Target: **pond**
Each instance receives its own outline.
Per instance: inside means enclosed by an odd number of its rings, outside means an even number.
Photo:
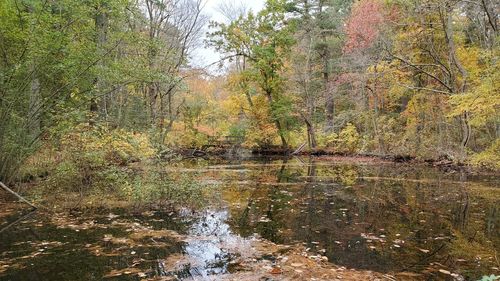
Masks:
[[[221,276],[241,271],[238,260],[243,257],[275,264],[277,255],[256,252],[255,240],[301,248],[311,256],[322,257],[338,267],[378,272],[390,280],[478,280],[484,275],[500,275],[498,253],[500,246],[500,179],[492,175],[473,175],[462,172],[445,172],[425,166],[336,158],[294,158],[289,159],[212,160],[190,161],[175,165],[159,164],[154,167],[165,174],[182,174],[210,188],[210,204],[197,209],[179,207],[174,211],[157,207],[76,208],[65,212],[44,210],[33,213],[0,232],[0,280],[216,280]],[[1,229],[18,218],[22,212],[14,212],[8,216],[0,216]],[[2,208],[16,208],[4,201]],[[394,278],[389,276],[401,272],[406,273]],[[272,275],[271,279],[280,280],[280,275]]]

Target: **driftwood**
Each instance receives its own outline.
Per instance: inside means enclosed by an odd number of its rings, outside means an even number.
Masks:
[[[9,188],[4,184],[1,181],[0,183],[0,187],[2,187],[2,188],[16,197],[21,201],[31,206],[34,210],[38,208],[23,197],[14,191]]]

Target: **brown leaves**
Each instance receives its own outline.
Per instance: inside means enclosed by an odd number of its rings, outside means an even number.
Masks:
[[[137,268],[125,268],[123,269],[117,270],[113,270],[105,275],[104,278],[110,278],[119,276],[124,275],[130,275],[135,274],[143,276],[145,276],[145,273],[141,272],[143,271]]]
[[[273,268],[268,272],[274,275],[278,275],[283,273],[282,272],[281,268],[277,267],[275,267]]]

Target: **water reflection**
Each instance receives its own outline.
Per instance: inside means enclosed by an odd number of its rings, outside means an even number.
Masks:
[[[438,265],[461,272],[467,277],[476,277],[498,271],[498,263],[495,259],[495,253],[500,247],[500,231],[498,217],[499,191],[497,184],[464,181],[463,175],[443,174],[430,168],[389,165],[364,165],[344,163],[334,164],[311,159],[307,161],[292,160],[271,162],[261,166],[249,164],[245,166],[249,171],[242,175],[233,184],[230,171],[210,175],[227,183],[223,191],[225,200],[230,204],[231,215],[229,222],[243,237],[257,233],[264,238],[280,243],[303,243],[313,250],[326,254],[332,262],[350,267],[375,270],[384,272],[407,270],[419,272],[432,272],[438,270]]]
[[[282,244],[303,244],[312,251],[326,255],[331,262],[348,267],[386,272],[412,271],[424,274],[424,279],[431,280],[442,278],[437,272],[441,269],[458,273],[473,281],[486,274],[500,274],[497,253],[500,248],[500,191],[498,179],[490,178],[481,179],[460,173],[446,174],[431,168],[394,164],[339,162],[303,158],[230,162],[219,160],[206,163],[186,163],[178,167],[151,167],[151,170],[176,169],[184,174],[193,173],[193,181],[220,183],[220,188],[207,190],[216,194],[206,196],[222,199],[201,212],[184,211],[180,213],[161,211],[136,214],[131,210],[96,210],[68,215],[40,213],[0,234],[0,280],[101,280],[104,275],[110,280],[138,280],[146,278],[210,279],[217,275],[231,272],[231,262],[252,251],[250,240],[257,236]],[[172,229],[182,237],[169,236]]]
[[[228,266],[235,257],[240,256],[242,252],[247,251],[251,248],[249,241],[233,233],[226,221],[228,218],[228,212],[224,210],[220,211],[207,210],[198,216],[198,218],[191,226],[188,232],[186,243],[183,248],[183,253],[187,262],[184,268],[175,273],[180,278],[194,277],[198,280],[208,280],[209,276],[214,275],[225,274],[229,272]]]

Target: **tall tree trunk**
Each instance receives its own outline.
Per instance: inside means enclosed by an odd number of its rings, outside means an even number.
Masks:
[[[317,147],[317,143],[315,131],[314,126],[311,121],[304,118],[306,125],[308,137],[308,142],[309,148],[314,149]]]
[[[29,117],[27,121],[29,124],[29,128],[30,134],[32,138],[38,138],[41,131],[41,119],[40,104],[42,100],[40,92],[40,81],[38,78],[34,69],[34,65],[32,65],[32,71],[31,81],[29,101]]]
[[[104,71],[104,62],[103,58],[105,51],[105,45],[107,41],[108,17],[105,11],[106,2],[101,1],[96,5],[95,22],[95,35],[96,51],[99,61],[97,64],[98,74],[94,77],[95,89],[94,95],[90,102],[90,111],[95,114],[98,114],[106,120],[107,118],[107,100],[104,95],[105,89],[105,81],[101,77]]]
[[[440,8],[440,15],[444,33],[446,41],[448,46],[450,70],[453,66],[457,69],[461,76],[461,85],[458,85],[459,81],[456,75],[452,75],[452,86],[454,94],[463,94],[466,92],[468,80],[468,73],[463,66],[457,56],[453,30],[452,7],[447,6]],[[464,111],[460,117],[462,125],[461,127],[462,135],[462,140],[461,144],[463,147],[467,147],[471,136],[471,127],[469,123],[469,116],[468,112]]]
[[[156,110],[157,105],[158,93],[157,95],[156,83],[152,82],[154,83],[150,83],[146,88],[147,89],[148,105],[149,109],[150,125],[154,127],[156,122],[157,116],[157,108]]]
[[[325,68],[326,68],[323,76],[325,88],[326,100],[326,121],[325,132],[333,132],[334,130],[334,121],[335,107],[333,94],[331,91],[331,89],[329,81],[329,77],[327,62],[325,62]]]
[[[463,147],[466,147],[468,144],[470,140],[472,132],[472,129],[469,120],[469,113],[466,111],[464,111],[461,116],[462,130],[462,141],[461,143]]]
[[[254,105],[251,96],[249,85],[246,78],[243,79],[243,80],[239,82],[239,87],[243,90],[250,108],[251,109],[253,109]],[[246,57],[241,57],[241,63],[239,57],[236,61],[236,67],[239,73],[241,73],[246,70]]]
[[[329,62],[331,55],[328,44],[326,35],[323,29],[322,29],[321,35],[323,47],[324,49],[322,54],[323,64],[323,80],[325,95],[326,103],[325,101],[326,117],[326,122],[324,131],[328,133],[334,131],[334,99],[332,91],[331,93],[330,80],[330,75]],[[321,14],[323,11],[323,7],[324,3],[320,1],[319,10]]]
[[[490,3],[487,3],[491,1],[486,0],[482,0],[482,5],[485,12],[487,16],[488,20],[488,22],[493,30],[495,35],[495,37],[498,33],[499,28],[498,27],[498,15],[496,16],[494,16],[495,12],[495,8],[498,8],[498,1],[497,4],[491,4],[494,7],[490,7]],[[491,11],[492,9],[493,11],[493,12]]]
[[[311,56],[312,58],[311,52],[313,48],[313,40],[312,36],[309,36],[309,45],[307,59],[307,77],[305,82],[304,80],[304,89],[306,97],[307,109],[307,117],[303,116],[304,120],[306,124],[308,137],[308,144],[310,149],[315,149],[317,145],[314,124],[315,100],[312,93],[311,94],[310,88],[311,80],[313,76],[313,70],[311,60]],[[309,9],[309,2],[305,1],[306,8]],[[305,14],[308,15],[308,13]]]

